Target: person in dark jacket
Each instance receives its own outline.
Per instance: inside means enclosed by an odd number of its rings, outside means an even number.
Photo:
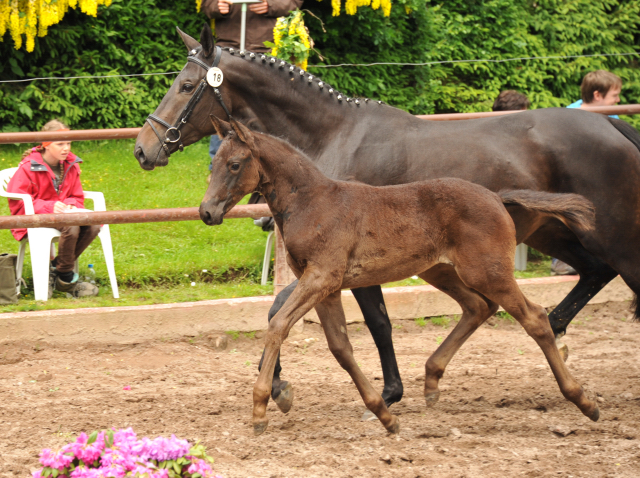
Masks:
[[[70,151],[71,142],[45,142],[38,146],[26,151],[18,168],[7,186],[7,191],[22,194],[27,194],[32,197],[35,214],[65,213],[84,208],[84,195],[80,180],[80,164],[82,160]],[[74,272],[75,262],[80,255],[91,243],[100,232],[100,226],[67,226],[58,228],[61,233],[58,248],[58,255],[51,261],[51,273],[49,293],[50,298],[54,288],[77,297],[98,295],[98,289],[94,284],[78,281],[78,274]],[[9,199],[9,207],[12,215],[25,215],[24,201]],[[43,126],[43,131],[63,131],[69,129],[59,120],[52,120]],[[12,229],[12,233],[19,242],[27,233],[27,229]]]
[[[274,42],[273,31],[277,18],[286,15],[302,6],[302,0],[264,0],[259,3],[252,3],[248,5],[246,15],[246,26],[245,49],[250,51],[263,53],[271,50],[263,44],[266,41]],[[216,44],[223,47],[240,48],[241,5],[235,3],[231,0],[202,0],[202,9],[209,18],[215,20],[215,28]]]
[[[264,45],[265,41],[274,42],[273,31],[278,17],[285,16],[302,6],[303,0],[265,0],[259,3],[248,4],[246,15],[245,49],[261,53],[270,52],[269,48]],[[240,49],[241,23],[241,4],[235,4],[230,0],[202,0],[202,9],[209,18],[215,21],[215,27],[216,45]],[[211,135],[209,153],[211,160],[215,155],[221,142],[217,135]]]

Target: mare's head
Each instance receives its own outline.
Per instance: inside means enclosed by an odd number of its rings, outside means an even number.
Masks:
[[[247,127],[231,118],[229,123],[221,120],[212,115],[211,121],[218,135],[223,141],[212,162],[212,169],[211,180],[199,209],[200,218],[208,225],[221,225],[225,213],[234,206],[246,195],[256,190],[260,181],[259,154],[255,146],[254,135]]]
[[[144,170],[151,170],[158,166],[164,166],[168,164],[170,154],[215,132],[207,118],[210,113],[225,114],[216,98],[212,84],[207,81],[207,68],[213,66],[214,62],[220,61],[220,48],[216,49],[210,26],[206,23],[202,30],[199,42],[177,29],[188,51],[188,61],[153,114],[147,119],[138,136],[133,153]]]

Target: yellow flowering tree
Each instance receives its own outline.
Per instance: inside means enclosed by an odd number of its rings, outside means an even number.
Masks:
[[[357,11],[358,7],[369,6],[375,10],[382,8],[384,16],[389,16],[391,11],[391,0],[345,0],[344,6],[345,8],[345,12],[349,15],[355,15]],[[331,0],[332,10],[332,16],[339,16],[341,11],[341,0]]]
[[[15,49],[19,49],[23,43],[22,35],[26,35],[26,50],[31,53],[34,48],[34,41],[36,34],[41,37],[46,35],[49,26],[59,23],[70,7],[75,9],[78,5],[83,13],[96,17],[98,5],[110,6],[112,0],[0,0],[0,42],[8,29],[14,42]]]
[[[302,11],[296,10],[286,17],[279,17],[274,28],[274,42],[265,42],[265,45],[272,48],[272,55],[289,61],[306,70],[309,54],[311,50],[311,40],[307,29],[304,24]]]

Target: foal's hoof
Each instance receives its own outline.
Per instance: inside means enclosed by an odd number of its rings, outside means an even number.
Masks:
[[[599,408],[596,406],[594,406],[594,409],[590,412],[585,414],[589,419],[595,422],[599,420],[600,412],[599,413]]]
[[[294,396],[293,388],[291,384],[287,382],[283,382],[287,384],[280,392],[280,393],[274,400],[276,404],[282,413],[288,413],[292,407]]]
[[[556,345],[560,354],[560,355],[564,362],[566,362],[569,356],[569,350],[567,345],[566,344],[559,341],[556,341]]]
[[[425,395],[426,406],[429,407],[433,407],[438,402],[440,394],[439,390],[436,391],[427,393]]]
[[[264,433],[267,428],[268,424],[268,419],[264,418],[266,419],[264,419],[260,421],[254,421],[253,425],[254,431],[254,436],[258,436]]]
[[[399,432],[400,427],[399,423],[399,419],[394,415],[392,415],[392,419],[389,425],[385,427],[389,433],[394,434],[400,433]]]

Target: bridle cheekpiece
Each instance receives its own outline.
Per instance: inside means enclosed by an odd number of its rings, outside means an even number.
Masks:
[[[200,82],[196,90],[185,106],[174,125],[171,125],[154,114],[150,114],[146,120],[149,124],[158,138],[166,154],[170,155],[168,144],[173,144],[178,143],[178,150],[183,151],[184,147],[181,140],[181,133],[180,128],[187,123],[189,118],[208,86],[213,88],[213,91],[227,115],[231,119],[231,114],[224,102],[219,87],[223,81],[223,73],[217,66],[219,63],[222,53],[221,47],[215,45],[215,57],[212,65],[209,66],[204,62],[196,57],[198,50],[194,49],[189,52],[187,61],[195,63],[207,72]],[[164,140],[151,120],[155,121],[166,128],[164,138]]]

